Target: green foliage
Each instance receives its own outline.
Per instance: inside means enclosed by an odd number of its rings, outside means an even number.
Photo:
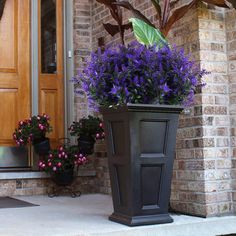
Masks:
[[[78,146],[74,146],[65,145],[61,146],[60,146],[56,149],[51,150],[45,160],[40,160],[38,164],[40,169],[41,170],[47,172],[62,172],[69,169],[74,169],[75,166],[79,166],[87,163],[87,157],[79,152]]]
[[[48,133],[52,131],[52,127],[50,126],[49,121],[50,119],[48,115],[44,114],[43,115],[39,115],[30,117],[29,119],[23,120],[19,122],[18,127],[13,134],[13,138],[18,146],[23,146],[29,143],[33,143],[34,144],[39,143],[45,140],[46,136],[46,133]]]
[[[85,117],[79,120],[79,122],[72,122],[74,123],[70,126],[69,131],[71,135],[71,136],[75,136],[79,137],[82,136],[93,137],[95,141],[95,138],[99,139],[100,138],[104,138],[104,133],[102,121],[100,118],[89,115],[88,118],[85,118]]]
[[[165,38],[159,30],[149,25],[143,21],[139,19],[135,18],[131,18],[130,21],[131,22],[132,22],[134,33],[137,40],[142,44],[149,46],[158,45],[156,46],[161,47],[167,44],[167,42]]]

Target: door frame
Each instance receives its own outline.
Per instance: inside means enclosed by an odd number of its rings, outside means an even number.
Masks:
[[[74,68],[73,31],[73,0],[63,0],[63,25],[64,29],[63,30],[64,62],[64,126],[65,136],[67,137],[69,136],[68,129],[74,118],[74,88],[73,84],[71,80],[74,74]],[[31,92],[32,108],[31,106],[32,115],[37,115],[38,113],[39,96],[38,89],[38,67],[39,63],[38,58],[38,44],[39,46],[38,37],[38,0],[31,0]]]

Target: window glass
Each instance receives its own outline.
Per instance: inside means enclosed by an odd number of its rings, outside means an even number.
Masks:
[[[55,74],[57,70],[57,55],[56,51],[57,47],[56,38],[56,0],[41,0],[41,72],[44,73],[51,74]]]

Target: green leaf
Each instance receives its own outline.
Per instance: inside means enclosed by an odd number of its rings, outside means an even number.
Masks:
[[[143,21],[139,19],[135,18],[132,18],[128,20],[131,22],[132,22],[134,33],[136,38],[140,43],[145,45],[147,46],[151,46],[155,44],[159,47],[161,47],[167,44],[167,40],[165,38],[159,30],[149,25]]]

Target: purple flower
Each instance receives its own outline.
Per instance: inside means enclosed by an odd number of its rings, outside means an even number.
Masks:
[[[157,101],[161,104],[184,105],[188,106],[192,104],[196,89],[204,85],[200,79],[208,73],[204,70],[200,70],[198,65],[197,65],[184,55],[184,49],[179,50],[175,47],[171,48],[167,46],[157,49],[156,46],[146,47],[134,41],[126,47],[123,45],[118,45],[118,47],[107,47],[103,53],[99,50],[91,55],[91,59],[87,64],[83,71],[74,81],[76,85],[81,85],[82,80],[82,86],[88,96],[90,104],[97,104],[105,107],[120,105],[128,103],[150,103]]]

